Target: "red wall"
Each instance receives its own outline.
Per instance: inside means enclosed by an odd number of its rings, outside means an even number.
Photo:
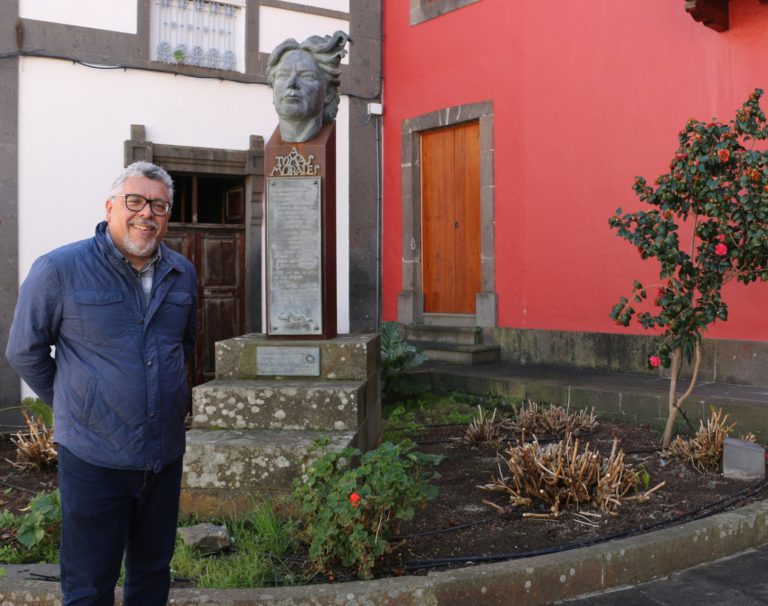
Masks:
[[[396,320],[397,295],[402,288],[400,129],[403,120],[447,107],[492,100],[494,108],[497,324],[505,327],[627,333],[612,324],[607,314],[621,295],[628,295],[635,278],[652,284],[658,274],[655,261],[642,262],[632,246],[616,237],[606,223],[617,207],[632,209],[640,207],[631,188],[635,174],[652,180],[666,169],[677,146],[677,133],[689,118],[729,120],[754,87],[768,89],[768,7],[757,0],[731,0],[731,30],[720,34],[694,21],[685,11],[683,0],[570,0],[521,2],[484,0],[415,26],[409,26],[409,1],[384,0],[384,320]],[[716,325],[708,336],[768,341],[768,284],[728,285],[723,295],[730,308],[730,321]]]

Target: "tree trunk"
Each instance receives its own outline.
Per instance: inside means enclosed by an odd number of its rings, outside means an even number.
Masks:
[[[671,443],[675,420],[678,412],[681,408],[683,403],[691,394],[696,384],[700,368],[701,358],[701,342],[697,341],[694,348],[695,360],[694,366],[690,382],[686,392],[680,398],[676,398],[676,390],[678,377],[681,369],[682,353],[680,348],[676,348],[672,353],[671,378],[668,400],[668,418],[666,424],[662,442],[662,448],[667,449]]]
[[[681,366],[681,350],[679,347],[672,351],[671,378],[668,399],[668,417],[663,435],[662,448],[667,449],[671,442],[675,421],[678,409],[675,402],[677,381]]]

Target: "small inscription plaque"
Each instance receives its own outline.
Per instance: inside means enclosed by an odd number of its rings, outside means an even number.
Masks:
[[[298,376],[320,376],[320,352],[319,347],[259,347],[257,351],[256,370],[257,375]]]
[[[267,218],[268,264],[268,334],[281,335],[322,335],[322,253],[321,182],[320,178],[278,178],[268,178]]]

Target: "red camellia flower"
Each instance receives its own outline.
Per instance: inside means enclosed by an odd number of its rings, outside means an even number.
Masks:
[[[722,243],[719,243],[715,246],[714,251],[716,255],[722,256],[726,255],[728,251],[728,249],[726,245]]]
[[[660,366],[661,362],[661,360],[659,356],[651,355],[648,360],[649,364],[652,368],[656,368]]]
[[[730,157],[730,153],[728,149],[722,149],[718,151],[718,154],[720,161],[724,163],[728,161]]]
[[[360,499],[361,498],[359,494],[352,492],[349,497],[349,501],[352,507],[354,508],[358,508]]]

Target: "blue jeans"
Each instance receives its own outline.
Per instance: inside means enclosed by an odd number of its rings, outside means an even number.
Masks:
[[[124,553],[126,571],[123,597],[125,606],[150,606],[166,604],[170,585],[170,562],[175,545],[182,464],[181,460],[165,467],[160,472],[111,469],[92,465],[81,460],[60,444],[58,450],[59,485],[62,505],[62,538],[60,550],[61,584],[65,606],[113,606],[114,592]]]

